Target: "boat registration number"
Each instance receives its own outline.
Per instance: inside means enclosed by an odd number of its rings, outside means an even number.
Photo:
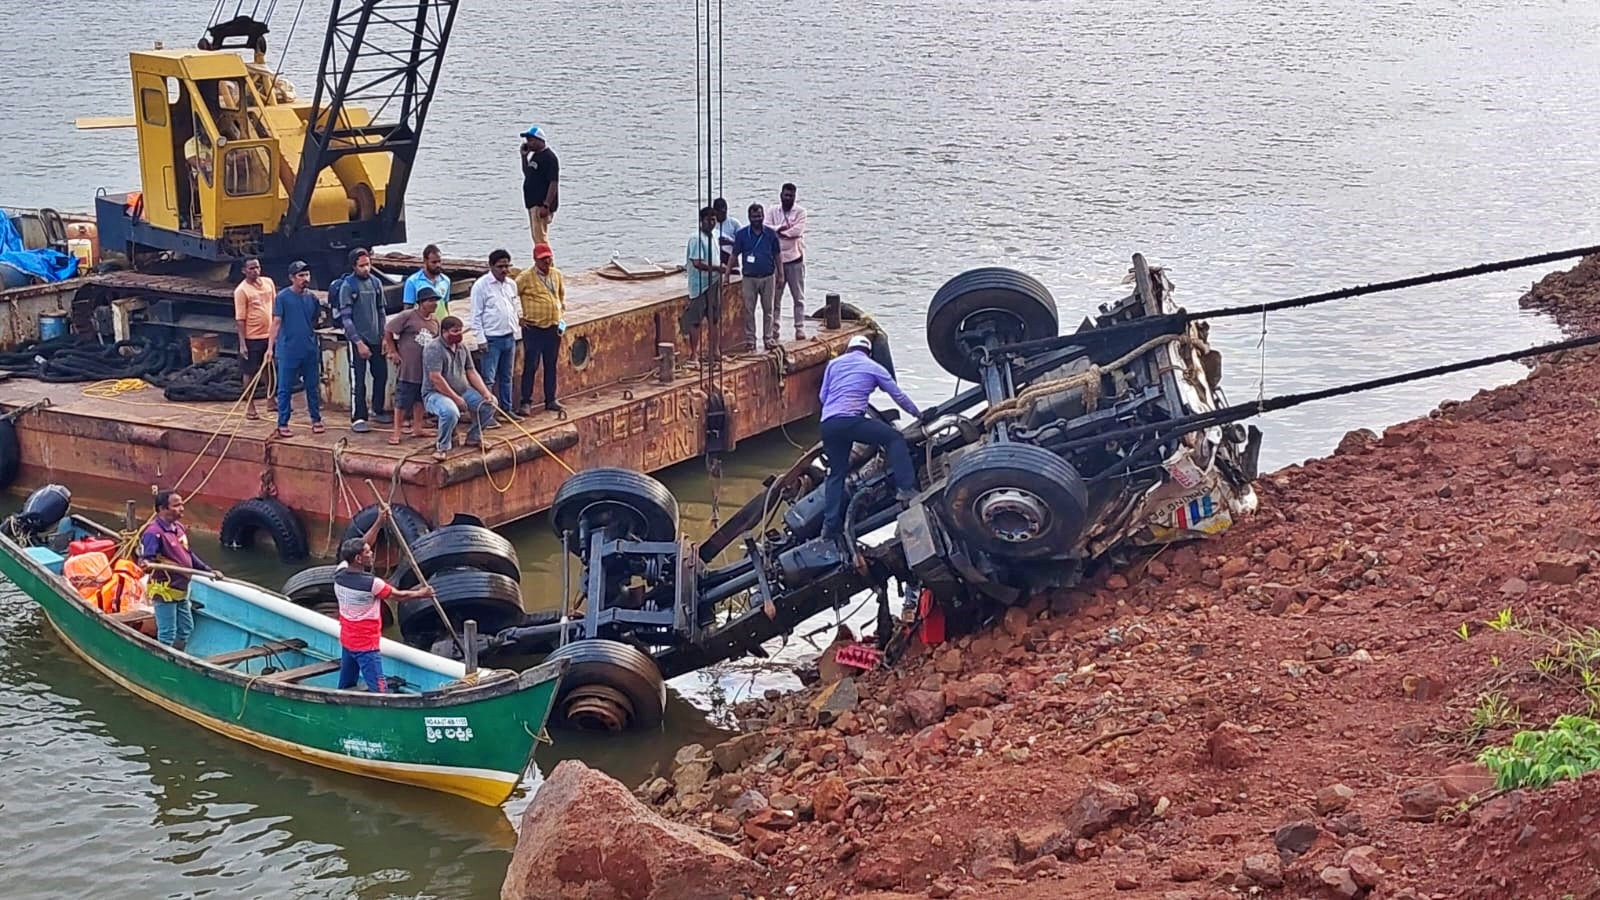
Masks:
[[[434,743],[442,739],[454,740],[464,742],[472,740],[473,732],[466,717],[425,717],[426,737],[429,743]]]

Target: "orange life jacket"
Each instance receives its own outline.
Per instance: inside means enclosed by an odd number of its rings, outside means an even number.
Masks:
[[[113,571],[106,554],[100,550],[67,557],[63,564],[63,576],[85,600],[94,600],[100,589],[111,580]]]
[[[144,606],[144,588],[142,580],[144,576],[142,569],[129,559],[118,559],[111,567],[111,577],[98,591],[96,597],[97,604],[103,612],[115,614]]]

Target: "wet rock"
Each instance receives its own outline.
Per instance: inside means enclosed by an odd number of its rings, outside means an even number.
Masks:
[[[944,718],[946,708],[945,695],[941,692],[914,690],[905,692],[901,700],[914,726],[919,729],[927,727],[940,721]]]
[[[1281,861],[1278,856],[1270,853],[1261,853],[1246,857],[1241,868],[1242,874],[1256,884],[1269,888],[1275,888],[1283,885]]]
[[[1325,885],[1337,896],[1347,898],[1353,898],[1359,893],[1360,888],[1351,876],[1350,870],[1332,865],[1323,867],[1319,873],[1319,880]]]
[[[597,897],[649,897],[653,900],[722,900],[750,892],[771,891],[760,866],[698,830],[662,820],[633,798],[623,785],[575,760],[559,763],[539,789],[522,817],[516,849],[501,889],[502,900],[586,900]]]
[[[814,723],[820,727],[824,727],[834,723],[840,716],[854,709],[859,701],[859,692],[854,679],[850,677],[844,677],[825,688],[808,704],[808,710]]]
[[[1354,790],[1343,784],[1337,783],[1324,787],[1318,791],[1315,798],[1315,803],[1318,814],[1325,815],[1345,809],[1355,796]]]
[[[765,736],[760,733],[751,733],[741,735],[719,744],[711,749],[711,758],[720,772],[731,774],[739,771],[755,756],[760,753],[765,743]]]
[[[812,797],[813,815],[818,822],[843,822],[846,814],[846,806],[849,800],[849,791],[843,778],[835,775],[826,777],[813,792]]]
[[[1235,723],[1224,721],[1216,727],[1209,736],[1206,743],[1208,756],[1213,764],[1225,769],[1241,768],[1250,764],[1259,755],[1259,748],[1253,736],[1241,726]]]
[[[1287,823],[1278,827],[1274,832],[1273,839],[1281,860],[1287,862],[1305,853],[1316,841],[1319,831],[1316,823],[1308,820],[1302,820]]]
[[[1451,805],[1453,800],[1442,785],[1436,782],[1431,781],[1404,791],[1399,797],[1399,803],[1404,817],[1408,819],[1422,821],[1435,819],[1439,811]]]

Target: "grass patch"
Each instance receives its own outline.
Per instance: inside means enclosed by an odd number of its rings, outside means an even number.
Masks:
[[[1600,768],[1600,723],[1587,716],[1566,715],[1557,718],[1549,729],[1521,731],[1513,737],[1509,746],[1487,748],[1479,756],[1479,761],[1495,775],[1497,788],[1501,790],[1545,787],[1557,781],[1576,778]]]

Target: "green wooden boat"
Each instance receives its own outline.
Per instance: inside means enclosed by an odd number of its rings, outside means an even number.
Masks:
[[[300,607],[271,591],[235,580],[194,579],[195,628],[184,653],[155,641],[153,617],[148,611],[109,615],[82,599],[61,575],[65,557],[47,546],[25,546],[9,534],[0,534],[0,572],[38,603],[50,624],[69,648],[114,683],[169,712],[252,746],[330,769],[442,791],[494,806],[506,800],[523,776],[550,712],[566,665],[562,660],[520,672],[482,668],[470,677],[462,664],[384,638],[381,650],[393,694],[336,689],[340,653],[337,621]],[[71,521],[85,534],[105,533],[102,527],[74,515]]]

